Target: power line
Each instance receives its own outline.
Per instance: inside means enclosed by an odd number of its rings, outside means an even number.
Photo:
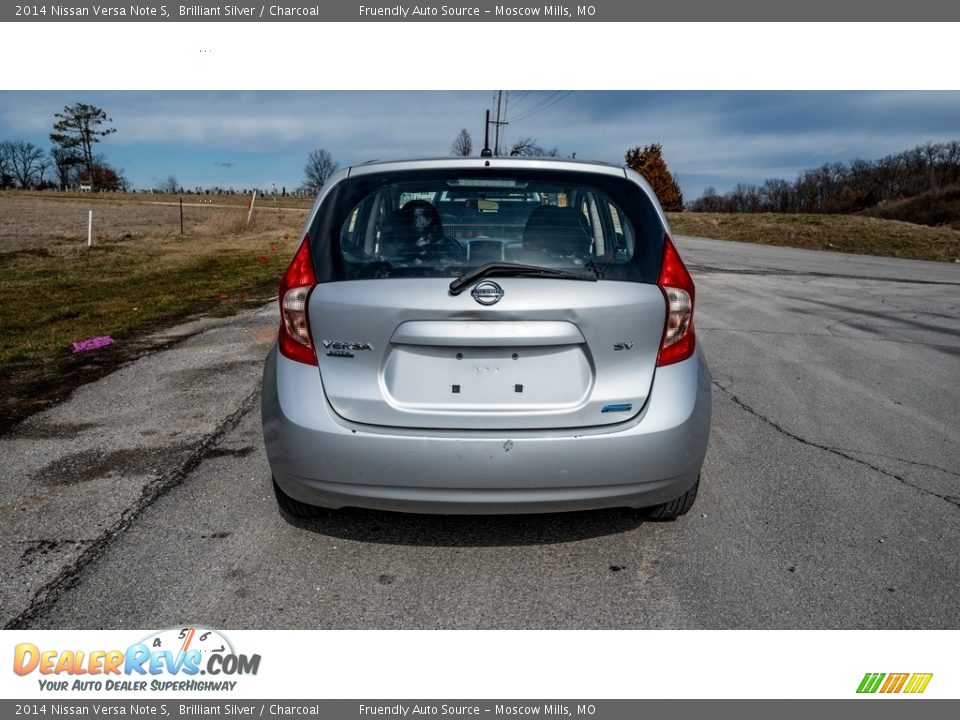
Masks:
[[[522,91],[519,95],[514,101],[514,105],[515,107],[522,103],[526,97],[530,96],[531,90]]]
[[[575,91],[571,90],[566,92],[544,105],[542,102],[532,108],[520,116],[513,119],[514,122],[516,122],[533,116],[539,114],[567,98],[571,94]],[[550,99],[549,96],[544,102]],[[558,93],[553,93],[554,97]]]
[[[554,91],[542,99],[531,108],[526,111],[526,113],[530,113],[538,108],[560,93],[560,91]],[[522,119],[523,115],[521,117],[515,119]]]

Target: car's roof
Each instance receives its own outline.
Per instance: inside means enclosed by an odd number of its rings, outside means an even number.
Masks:
[[[442,157],[415,159],[382,161],[376,160],[353,166],[348,169],[347,177],[367,174],[408,170],[422,170],[446,168],[478,169],[483,168],[518,169],[538,169],[566,170],[622,176],[626,173],[624,167],[602,162],[546,157],[524,158],[518,157]]]

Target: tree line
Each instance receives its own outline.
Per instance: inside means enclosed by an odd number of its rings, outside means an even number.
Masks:
[[[129,191],[131,187],[123,172],[112,167],[103,154],[95,152],[96,145],[104,138],[116,132],[111,119],[103,109],[86,103],[78,102],[57,113],[49,137],[53,145],[48,151],[31,142],[19,140],[0,142],[0,189],[16,188],[30,190],[59,189],[90,189],[96,191]],[[625,155],[625,164],[644,176],[653,187],[664,209],[670,211],[683,209],[683,200],[679,185],[668,170],[659,143],[631,148]],[[303,183],[294,194],[317,194],[340,165],[325,148],[319,148],[308,154]],[[544,149],[535,138],[525,137],[513,143],[506,153],[513,157],[561,157],[558,147]],[[475,148],[469,132],[464,128],[457,135],[451,147],[451,155],[470,156]],[[160,191],[170,193],[185,192],[172,174],[160,184]]]
[[[0,189],[55,189],[66,190],[86,186],[93,190],[124,191],[129,190],[129,184],[122,171],[112,167],[103,155],[94,151],[99,140],[117,131],[110,124],[112,120],[103,109],[81,102],[64,107],[63,111],[56,113],[52,131],[49,136],[52,146],[47,150],[31,142],[20,140],[0,142]]]
[[[929,143],[873,161],[855,159],[848,162],[828,163],[816,168],[801,171],[793,182],[782,179],[767,179],[760,185],[740,183],[732,190],[721,195],[712,187],[706,188],[701,197],[693,201],[686,209],[696,212],[719,212],[742,213],[764,212],[787,213],[850,213],[868,209],[886,201],[910,198],[960,185],[960,140],[942,143]]]

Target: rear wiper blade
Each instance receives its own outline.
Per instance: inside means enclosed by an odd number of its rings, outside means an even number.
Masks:
[[[565,279],[595,281],[599,278],[595,268],[588,265],[584,272],[578,272],[538,266],[504,262],[490,262],[476,268],[451,282],[449,288],[450,295],[457,295],[475,282],[485,277],[495,276],[538,277],[554,279]]]

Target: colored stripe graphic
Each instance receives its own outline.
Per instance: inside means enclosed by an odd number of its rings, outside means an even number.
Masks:
[[[885,676],[885,673],[871,673],[867,672],[856,691],[858,693],[872,693],[876,692]]]
[[[888,675],[881,673],[871,673],[867,672],[855,692],[862,694],[870,694],[878,692],[885,694],[907,693],[914,694],[923,693],[933,677],[933,673],[892,673]]]
[[[880,689],[880,693],[899,693],[906,682],[910,674],[908,673],[890,673]]]
[[[912,676],[904,691],[906,693],[923,693],[932,678],[933,674],[931,673],[915,673]]]

